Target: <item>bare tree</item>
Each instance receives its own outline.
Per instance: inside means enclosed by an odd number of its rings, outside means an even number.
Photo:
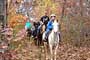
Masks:
[[[83,2],[84,1],[80,0],[80,15],[83,16]]]
[[[66,1],[68,0],[63,0],[62,12],[62,15],[61,17],[62,19],[65,13],[65,9]]]

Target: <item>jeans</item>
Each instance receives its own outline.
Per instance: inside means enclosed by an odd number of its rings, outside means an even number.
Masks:
[[[45,38],[47,39],[49,35],[50,30],[48,30],[50,29],[46,30],[45,35],[46,37]]]

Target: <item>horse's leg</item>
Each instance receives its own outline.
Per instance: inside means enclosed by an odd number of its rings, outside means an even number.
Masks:
[[[57,51],[58,47],[58,43],[55,48],[54,55],[54,60],[56,60]]]
[[[40,45],[42,45],[42,34],[40,34]]]
[[[42,40],[41,34],[39,34],[38,39],[39,39],[38,42],[38,46],[42,45],[41,44],[41,40]]]
[[[51,60],[53,60],[53,52],[52,47],[53,49],[52,45],[49,45],[50,49],[51,56]]]
[[[30,39],[30,34],[29,36],[29,41]]]
[[[44,46],[45,58],[47,60],[47,44],[48,43],[44,42]]]
[[[39,33],[37,36],[37,45],[40,46],[40,44],[41,38]]]
[[[37,35],[36,44],[38,47],[38,37]]]
[[[56,60],[57,51],[59,44],[59,36],[57,32],[56,34],[55,38],[56,36],[55,40],[56,40],[54,52],[54,60]]]
[[[38,46],[40,46],[40,40],[41,40],[39,36],[37,42],[38,40]]]
[[[29,31],[28,36],[29,34],[28,38],[29,36],[29,41],[31,36],[31,31]]]

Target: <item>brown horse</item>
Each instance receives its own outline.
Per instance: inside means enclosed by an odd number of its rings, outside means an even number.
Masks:
[[[36,44],[39,46],[39,45],[43,45],[42,37],[43,33],[44,31],[45,33],[45,25],[42,25],[38,33],[37,34]]]

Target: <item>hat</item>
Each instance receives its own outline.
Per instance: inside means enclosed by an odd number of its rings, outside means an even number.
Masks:
[[[55,14],[51,14],[50,17],[57,16]]]

